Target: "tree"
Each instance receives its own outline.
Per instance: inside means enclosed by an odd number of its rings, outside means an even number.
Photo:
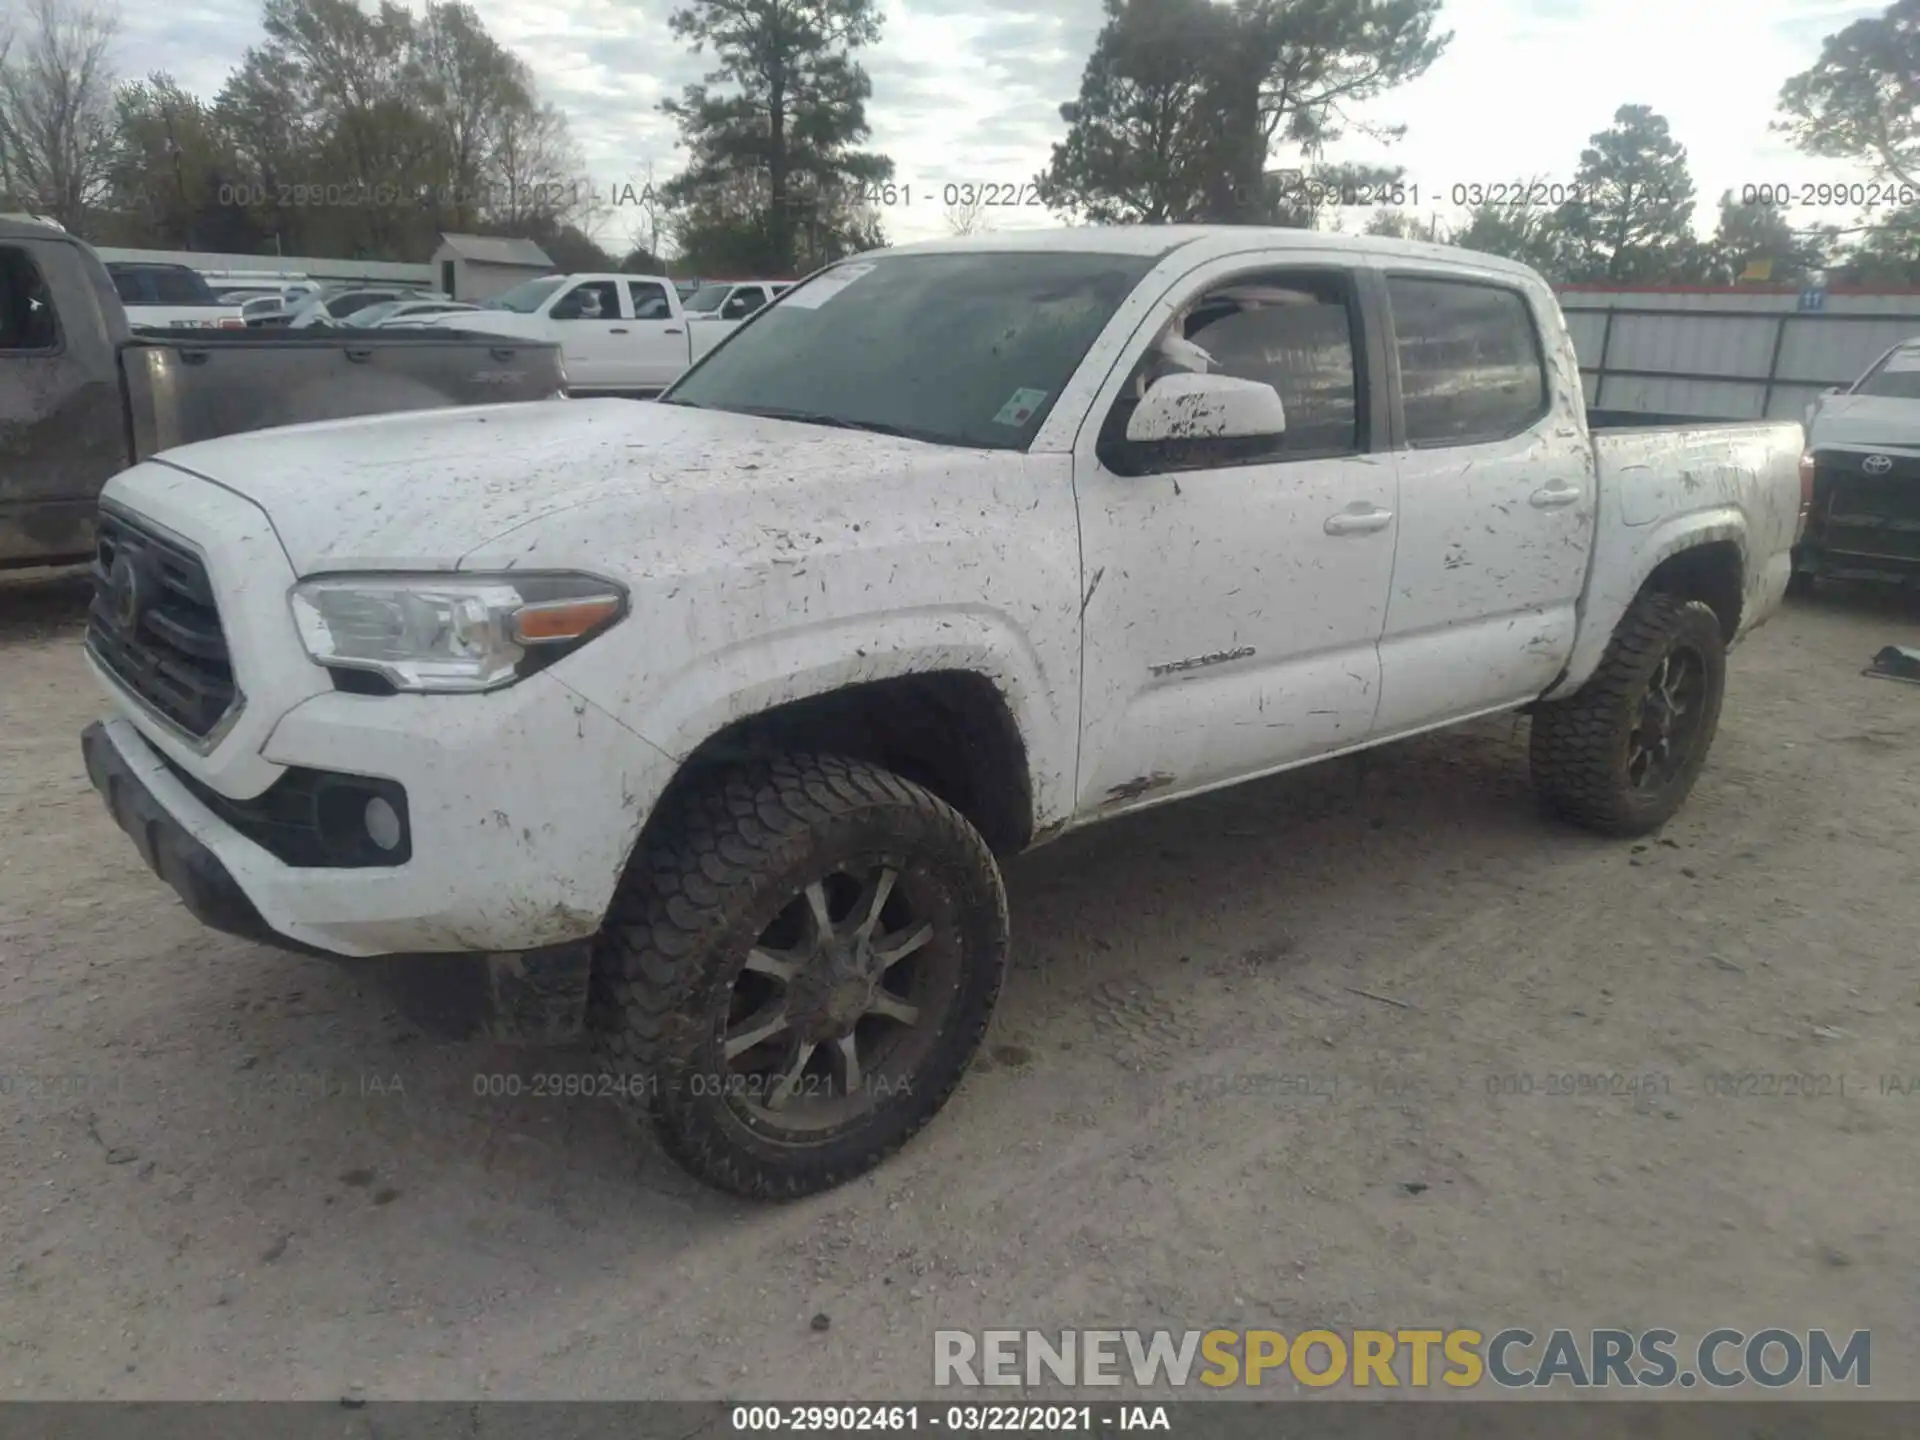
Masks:
[[[530,69],[493,40],[470,6],[431,0],[418,16],[391,2],[366,10],[354,0],[265,0],[263,44],[249,50],[212,107],[213,119],[255,200],[246,218],[289,253],[425,259],[443,230],[513,234],[564,244],[564,229],[591,230],[593,199],[575,179],[580,167],[564,115],[539,99]]]
[[[1835,256],[1833,277],[1840,283],[1859,286],[1920,286],[1920,204],[1880,213],[1885,217],[1852,229],[1853,243]]]
[[[465,230],[489,209],[495,146],[507,117],[523,117],[535,110],[530,68],[495,42],[471,7],[463,3],[429,4],[417,26],[411,72],[418,80],[417,98],[439,149],[435,170],[448,189],[438,209],[450,229]]]
[[[1715,283],[1734,284],[1751,270],[1765,270],[1764,279],[1771,283],[1798,283],[1826,266],[1825,246],[1819,233],[1794,230],[1779,204],[1739,204],[1731,190],[1721,195],[1719,224],[1709,247],[1711,276]]]
[[[24,0],[24,33],[10,33],[4,65],[0,65],[0,202],[48,215],[74,233],[85,233],[90,210],[104,197],[114,154],[114,79],[109,56],[119,23],[116,12],[78,0]]]
[[[1251,99],[1253,76],[1234,73],[1246,64],[1236,12],[1211,0],[1106,0],[1107,19],[1085,68],[1078,98],[1059,107],[1068,135],[1053,146],[1050,164],[1036,179],[1042,203],[1097,224],[1154,223],[1229,217],[1215,212],[1233,209],[1231,188],[1259,172],[1263,157],[1256,153],[1255,116],[1242,114],[1236,132],[1228,113],[1236,98]]]
[[[1364,227],[1364,234],[1401,239],[1428,240],[1438,238],[1437,226],[1407,211],[1395,209],[1378,209],[1371,213]]]
[[[250,252],[263,238],[248,207],[249,195],[237,155],[214,110],[162,72],[123,87],[116,96],[115,151],[108,180],[114,208],[99,223],[102,236],[121,243],[228,252]]]
[[[1558,221],[1569,239],[1573,280],[1648,283],[1678,278],[1680,273],[1701,263],[1701,250],[1689,227],[1696,197],[1684,147],[1672,138],[1667,121],[1643,104],[1620,106],[1609,129],[1595,133],[1582,155],[1574,183],[1578,196],[1558,209]]]
[[[1466,222],[1449,233],[1446,242],[1470,250],[1507,258],[1533,267],[1552,283],[1562,283],[1569,279],[1574,261],[1567,235],[1554,211],[1540,208],[1486,203],[1469,210]]]
[[[970,203],[958,201],[946,207],[944,219],[949,233],[957,237],[986,233],[993,228],[990,215],[982,197],[976,193]]]
[[[876,42],[882,26],[876,0],[695,0],[671,17],[672,32],[702,54],[711,47],[717,68],[660,107],[676,120],[692,158],[684,172],[664,188],[664,197],[679,214],[678,228],[704,246],[729,251],[745,262],[743,270],[784,274],[848,245],[861,224],[855,216],[872,185],[890,179],[894,166],[889,158],[855,148],[871,134],[865,110],[872,83],[853,53]]]
[[[1398,138],[1399,128],[1358,125],[1347,111],[1426,71],[1452,38],[1432,31],[1440,0],[1106,0],[1107,19],[1083,74],[1079,97],[1060,108],[1069,128],[1038,180],[1042,198],[1051,208],[1100,223],[1278,221],[1288,212],[1286,198],[1267,170],[1276,143],[1298,152],[1304,171],[1322,160],[1327,146],[1353,127],[1382,139]]]
[[[1881,16],[1858,20],[1824,40],[1819,61],[1784,84],[1779,97],[1780,118],[1773,125],[1809,155],[1863,162],[1880,178],[1920,188],[1920,0],[1896,0]]]

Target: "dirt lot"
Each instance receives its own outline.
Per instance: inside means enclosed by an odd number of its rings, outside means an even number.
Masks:
[[[1920,606],[1843,593],[1794,604],[1736,655],[1721,736],[1695,798],[1662,838],[1641,846],[1602,842],[1539,819],[1525,787],[1524,721],[1474,727],[1118,823],[1012,866],[1017,964],[983,1064],[922,1139],[872,1177],[791,1208],[759,1209],[700,1191],[595,1102],[482,1097],[486,1076],[579,1067],[577,1058],[426,1041],[353,973],[203,932],[145,869],[85,783],[76,734],[100,707],[81,662],[76,587],[10,584],[0,597],[0,1266],[0,1382],[20,1397],[925,1397],[935,1327],[1446,1325],[1873,1328],[1876,1393],[1919,1396],[1913,1198],[1919,1177],[1920,689],[1860,677],[1877,647],[1920,639]],[[1710,1094],[1718,1073],[1829,1076],[1808,1096]],[[1546,1094],[1559,1075],[1647,1076],[1637,1094]]]

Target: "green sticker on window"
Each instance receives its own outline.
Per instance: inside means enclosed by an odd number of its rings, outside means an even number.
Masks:
[[[1023,388],[1017,390],[993,418],[995,423],[1016,427],[1025,425],[1045,400],[1047,392],[1035,389]]]

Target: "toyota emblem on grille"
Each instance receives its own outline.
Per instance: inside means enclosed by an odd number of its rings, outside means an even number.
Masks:
[[[1889,472],[1893,467],[1893,461],[1890,456],[1883,454],[1874,454],[1866,458],[1862,463],[1862,469],[1864,473],[1877,475]]]
[[[138,569],[126,554],[122,553],[115,558],[108,575],[108,597],[113,618],[117,627],[124,632],[132,632],[137,625],[143,604],[142,584]]]

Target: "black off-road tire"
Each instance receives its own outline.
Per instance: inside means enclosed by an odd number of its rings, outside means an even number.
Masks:
[[[1597,672],[1577,693],[1565,699],[1540,705],[1532,715],[1530,769],[1536,790],[1550,812],[1598,833],[1622,837],[1646,834],[1666,823],[1686,800],[1705,761],[1717,728],[1725,684],[1725,647],[1719,618],[1707,604],[1647,591],[1637,598],[1617,629]],[[1629,778],[1628,759],[1638,711],[1663,660],[1680,647],[1690,647],[1703,661],[1705,689],[1698,730],[1674,776],[1656,789],[1637,789]]]
[[[835,1187],[878,1166],[926,1124],[950,1099],[986,1032],[1005,975],[1009,916],[1000,872],[982,835],[951,806],[916,784],[871,764],[827,756],[797,755],[742,766],[688,792],[652,833],[621,883],[596,950],[592,1023],[605,1069],[630,1082],[623,1105],[649,1122],[664,1149],[692,1175],[719,1189],[754,1199],[792,1200]],[[877,1099],[863,1121],[821,1143],[791,1144],[755,1131],[712,1078],[726,1070],[721,1051],[733,990],[762,931],[789,898],[847,856],[893,856],[927,891],[939,894],[959,959],[950,1001],[930,1036],[909,1090]]]

